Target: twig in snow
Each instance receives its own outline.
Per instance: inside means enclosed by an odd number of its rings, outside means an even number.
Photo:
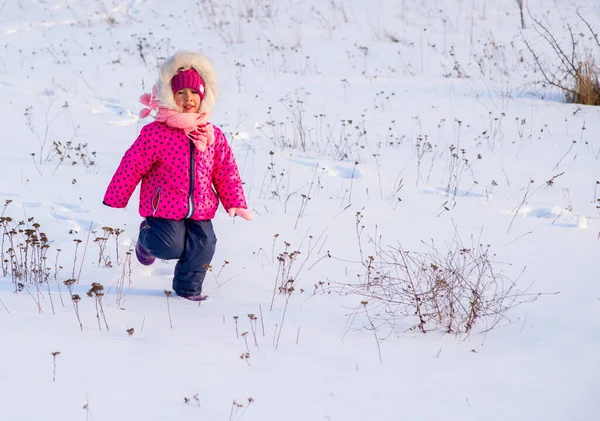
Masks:
[[[0,298],[0,305],[1,303],[3,307],[10,315],[10,312],[6,306]],[[263,335],[264,337],[264,334]]]
[[[362,304],[365,311],[365,313],[373,331],[377,346],[378,351],[379,359],[381,363],[383,362],[381,352],[380,346],[379,339],[377,336],[377,331],[375,326],[372,321],[367,309],[367,307],[368,301],[361,301],[361,305]]]
[[[173,329],[171,314],[170,310],[169,299],[172,295],[172,291],[166,290],[164,290],[164,294],[166,295],[167,300],[167,304],[169,319],[171,329]]]
[[[59,350],[54,352],[51,353],[51,354],[53,357],[53,382],[55,382],[56,376],[56,356],[60,354]]]
[[[88,245],[91,232],[93,223],[91,220],[90,225],[88,232],[88,235],[84,249],[84,250],[80,266],[77,278],[77,283],[79,283],[80,276],[82,271],[84,260],[85,262],[85,257]]]
[[[265,334],[264,323],[262,310],[262,306],[259,302],[259,308],[261,321],[262,335],[264,338]]]

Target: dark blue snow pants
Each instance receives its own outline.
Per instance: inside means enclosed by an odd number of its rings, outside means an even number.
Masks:
[[[173,289],[178,296],[186,297],[200,294],[207,269],[213,257],[217,240],[210,220],[202,221],[187,219],[177,221],[161,218],[147,217],[140,231],[138,242],[154,257],[165,260],[178,259],[174,272]]]

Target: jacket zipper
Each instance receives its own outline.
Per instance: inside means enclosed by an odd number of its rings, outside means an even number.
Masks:
[[[161,191],[161,187],[158,187],[155,193],[151,199],[151,206],[153,210],[153,216],[155,215],[158,209],[160,202]]]
[[[194,150],[194,146],[192,140],[189,140],[190,150],[190,185],[188,203],[188,212],[185,218],[191,218],[194,212],[194,208],[193,197],[194,193],[195,175],[195,167]]]

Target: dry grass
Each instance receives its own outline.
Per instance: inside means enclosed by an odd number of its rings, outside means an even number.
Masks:
[[[567,102],[580,104],[597,106],[600,105],[600,71],[593,57],[578,63],[577,70],[574,75],[574,86],[572,89],[565,92]]]
[[[534,60],[534,67],[541,73],[545,84],[559,88],[564,94],[567,102],[595,106],[600,105],[600,69],[595,59],[600,51],[600,39],[594,29],[578,10],[577,15],[579,19],[578,24],[582,24],[588,31],[587,37],[590,42],[582,43],[584,33],[568,22],[565,22],[565,29],[568,36],[567,41],[559,39],[546,23],[530,15],[534,29],[551,50],[549,58],[536,51],[533,46],[528,40],[524,39],[525,45],[532,55]]]

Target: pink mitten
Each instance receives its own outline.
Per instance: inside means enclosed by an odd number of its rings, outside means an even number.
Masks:
[[[233,217],[237,215],[249,221],[253,219],[254,217],[253,213],[250,210],[242,208],[232,208],[228,210],[228,212],[229,216]]]

